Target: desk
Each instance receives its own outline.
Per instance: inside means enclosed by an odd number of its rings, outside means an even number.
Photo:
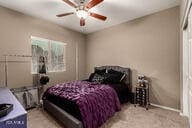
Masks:
[[[27,113],[25,109],[23,107],[18,101],[9,89],[5,87],[1,87],[3,88],[0,88],[0,104],[6,103],[11,104],[13,104],[13,109],[7,116],[0,118],[0,128],[27,128]]]

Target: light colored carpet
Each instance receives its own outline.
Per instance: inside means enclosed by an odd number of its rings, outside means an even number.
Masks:
[[[145,108],[139,107],[134,107],[133,105],[127,104],[122,106],[122,110],[121,111],[117,113],[104,124],[101,128],[189,128],[189,124],[187,118],[183,117],[180,116],[179,113],[162,109],[160,108],[152,107],[147,111],[146,112]],[[33,109],[28,111],[28,128],[63,128],[61,124],[57,122],[54,118],[41,109]]]

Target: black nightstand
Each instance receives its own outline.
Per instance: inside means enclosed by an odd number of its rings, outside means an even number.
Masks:
[[[146,109],[147,111],[150,104],[149,99],[149,86],[147,85],[144,87],[136,86],[135,89],[134,104],[135,108],[136,107],[138,103],[140,106],[144,106]]]

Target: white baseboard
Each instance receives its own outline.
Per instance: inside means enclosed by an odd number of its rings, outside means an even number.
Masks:
[[[181,113],[182,112],[178,109],[173,108],[165,106],[155,104],[151,103],[152,106],[158,107],[164,109],[173,111]]]
[[[180,112],[180,116],[188,117],[188,115],[187,115],[182,112]]]

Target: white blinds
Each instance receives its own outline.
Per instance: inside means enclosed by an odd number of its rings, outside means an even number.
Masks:
[[[54,41],[52,41],[51,44],[51,60],[50,71],[64,71],[65,69],[65,59],[64,59],[65,57],[64,54],[65,56],[64,52],[65,54],[64,50],[65,52],[64,48],[65,48],[63,43],[58,42]]]
[[[32,47],[32,73],[37,73],[38,69],[39,60],[40,56],[44,56],[47,67],[48,72],[61,72],[66,70],[65,52],[66,48],[66,44],[61,42],[49,40],[35,37],[31,37]]]

